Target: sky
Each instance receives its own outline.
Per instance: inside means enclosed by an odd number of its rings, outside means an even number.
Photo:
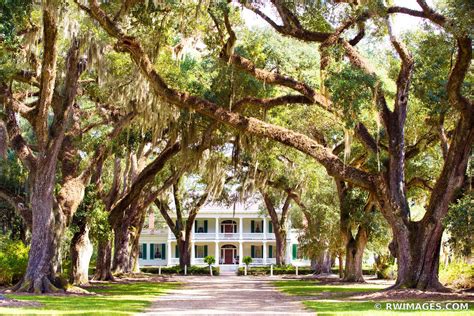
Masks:
[[[399,34],[407,30],[419,27],[421,20],[420,18],[414,17],[404,14],[395,14],[393,20],[393,30],[395,34]],[[266,22],[257,15],[248,9],[244,9],[242,13],[242,17],[249,28],[256,27],[265,26],[269,26]],[[416,1],[412,0],[395,0],[394,3],[395,6],[400,6],[408,8],[417,10],[421,10]],[[277,15],[270,3],[269,4],[263,7],[262,11],[266,14],[272,17],[276,17]],[[431,5],[433,1],[426,1]]]

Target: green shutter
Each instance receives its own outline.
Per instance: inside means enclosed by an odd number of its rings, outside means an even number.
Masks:
[[[166,246],[165,244],[161,244],[161,259],[166,259]]]
[[[143,245],[143,259],[147,259],[147,245],[145,242]]]
[[[263,258],[264,249],[264,245],[262,245],[261,248],[261,253],[260,251],[261,255],[261,258]]]
[[[260,227],[261,234],[262,233],[264,232],[264,222],[262,219]]]
[[[179,249],[178,245],[175,245],[175,258],[179,258],[180,253],[179,255]]]
[[[255,231],[255,222],[253,219],[251,222],[251,233],[254,233]]]
[[[293,244],[292,247],[292,257],[293,259],[297,259],[297,244]]]
[[[273,233],[273,225],[271,221],[269,223],[269,233]]]
[[[204,220],[204,233],[208,233],[208,220]]]
[[[155,252],[154,247],[155,245],[154,244],[150,244],[150,258],[148,259],[155,259],[155,255],[154,257]]]
[[[194,247],[194,257],[197,258],[197,255],[198,251],[197,253],[198,247],[196,244]]]
[[[255,249],[253,245],[251,247],[251,257],[254,258],[255,256]]]
[[[194,227],[194,232],[197,233],[198,231],[198,220],[195,220]]]
[[[206,245],[204,245],[204,257],[207,257],[208,255],[208,246]]]
[[[273,246],[271,245],[269,245],[269,258],[273,258]]]

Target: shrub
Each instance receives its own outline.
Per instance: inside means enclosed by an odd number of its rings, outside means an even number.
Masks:
[[[204,262],[210,266],[212,266],[215,262],[215,258],[212,256],[207,256],[204,258]]]
[[[209,267],[205,266],[191,266],[187,268],[187,274],[192,275],[209,275]],[[178,264],[177,266],[165,267],[161,267],[161,274],[184,274],[184,268],[182,269]],[[143,273],[159,274],[159,267],[155,266],[148,266],[140,268]],[[213,275],[219,275],[220,270],[219,267],[212,267]]]
[[[27,267],[28,259],[28,253],[29,249],[20,241],[14,241],[4,238],[0,237],[0,285],[10,285],[19,281],[25,272]]]
[[[289,265],[284,266],[273,266],[273,274],[276,275],[291,274],[296,275],[296,267]],[[254,267],[248,270],[248,275],[270,275],[270,271],[271,269],[269,265],[264,267]],[[298,275],[304,275],[313,274],[314,272],[311,267],[298,267]],[[237,270],[237,275],[244,275],[245,268],[242,267]]]
[[[442,265],[440,267],[440,280],[444,285],[458,289],[469,289],[474,288],[474,266],[462,261],[454,261],[446,266]]]
[[[244,256],[242,260],[242,261],[245,265],[249,266],[249,264],[251,264],[253,260],[250,256]]]

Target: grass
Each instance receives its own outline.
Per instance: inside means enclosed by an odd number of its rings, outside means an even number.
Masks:
[[[334,285],[322,284],[320,282],[309,280],[290,280],[286,281],[275,281],[274,284],[281,290],[285,293],[290,295],[307,296],[318,296],[322,295],[326,293],[346,293],[350,294],[356,292],[364,292],[377,291],[382,289],[387,286],[382,285],[366,284],[356,284],[344,285],[346,284],[338,285],[339,284]]]
[[[374,292],[382,289],[386,286],[373,284],[335,284],[333,285],[312,280],[290,280],[286,281],[277,281],[273,282],[281,291],[290,295],[303,296],[307,299],[314,296],[314,300],[309,300],[303,301],[304,305],[309,309],[315,311],[317,315],[326,315],[330,316],[343,315],[367,316],[378,315],[388,316],[395,315],[441,315],[446,316],[451,315],[455,316],[474,315],[474,302],[469,302],[469,310],[462,310],[454,311],[444,310],[440,311],[424,310],[429,303],[435,304],[440,304],[441,308],[445,309],[445,305],[448,301],[442,302],[435,302],[424,300],[408,300],[392,302],[376,301],[354,301],[350,300],[350,296],[364,292]],[[402,306],[401,310],[393,311],[394,307],[393,303],[414,303],[416,308]],[[438,309],[436,305],[432,309]],[[451,304],[455,301],[449,301]],[[417,302],[420,305],[416,306]],[[468,302],[461,302],[464,304]]]
[[[77,295],[79,296],[67,295],[58,296],[52,295],[18,295],[10,294],[5,296],[13,299],[38,302],[43,305],[37,308],[27,307],[23,308],[0,308],[0,315],[39,315],[43,314],[54,315],[70,315],[74,314],[87,315],[131,315],[145,310],[157,296],[162,295],[171,289],[178,287],[178,283],[137,282],[135,283],[114,283],[102,284],[99,286],[93,286],[87,289],[99,295],[89,296]]]

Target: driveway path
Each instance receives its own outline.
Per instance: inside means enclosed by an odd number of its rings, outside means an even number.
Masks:
[[[185,277],[174,277],[173,280],[183,282],[183,286],[163,296],[158,297],[149,310],[142,315],[261,315],[315,315],[304,309],[303,305],[297,298],[283,294],[274,287],[268,277],[253,277],[219,276],[214,277],[202,276],[189,276]]]

